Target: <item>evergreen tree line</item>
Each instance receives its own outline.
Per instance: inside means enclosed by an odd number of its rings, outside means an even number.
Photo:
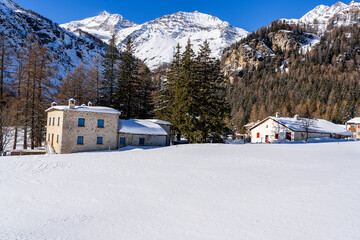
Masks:
[[[220,67],[220,61],[211,57],[211,51],[209,47],[209,43],[205,41],[196,55],[194,52],[190,40],[189,40],[182,54],[180,44],[178,44],[172,61],[167,71],[165,80],[159,93],[156,110],[157,114],[160,118],[171,122],[174,126],[178,140],[183,136],[192,143],[201,143],[210,141],[217,142],[222,141],[222,137],[226,136],[227,133],[226,120],[229,116],[229,108],[226,97],[226,92],[223,85],[224,79]]]
[[[232,113],[232,123],[237,129],[241,129],[244,124],[261,119],[278,112],[283,116],[291,116],[298,114],[303,117],[323,118],[336,123],[343,123],[353,117],[360,115],[360,28],[359,26],[337,28],[323,36],[319,45],[313,46],[313,50],[301,55],[300,51],[291,51],[284,53],[279,53],[274,57],[266,57],[257,67],[251,66],[245,67],[233,85],[229,85],[227,91]],[[287,26],[286,29],[296,31],[296,26]],[[282,65],[284,69],[288,68],[289,72],[279,70]],[[256,33],[257,37],[262,36],[264,33]]]

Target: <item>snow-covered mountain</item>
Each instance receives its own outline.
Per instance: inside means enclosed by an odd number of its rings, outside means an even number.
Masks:
[[[333,29],[335,27],[346,26],[350,26],[355,24],[360,25],[360,3],[353,1],[348,5],[342,2],[338,2],[331,6],[319,5],[299,19],[292,19],[286,20],[292,23],[308,24],[311,29],[316,31],[320,34],[322,34],[329,30]]]
[[[228,22],[222,21],[218,18],[213,16],[195,11],[196,12],[179,12],[161,17],[143,24],[137,25],[124,19],[121,15],[104,12],[96,17],[86,19],[61,25],[64,28],[75,33],[79,29],[90,33],[98,37],[107,42],[113,30],[116,32],[118,47],[122,48],[128,37],[132,37],[135,48],[135,56],[142,60],[152,69],[153,69],[164,63],[170,63],[177,43],[184,47],[187,42],[190,38],[195,52],[206,39],[210,41],[210,46],[214,56],[219,57],[222,49],[241,39],[249,33],[245,30],[231,26]]]
[[[94,58],[105,52],[107,46],[101,41],[89,36],[80,37],[70,32],[66,31],[50,20],[30,10],[26,10],[19,5],[10,0],[0,0],[0,32],[6,35],[15,49],[20,49],[26,38],[32,32],[42,45],[47,47],[51,51],[55,58],[59,71],[59,78],[64,77],[68,71],[70,71],[82,61],[87,64],[90,64]]]
[[[124,29],[138,26],[134,22],[124,19],[124,17],[118,14],[111,14],[105,11],[99,15],[94,17],[87,18],[83,20],[79,21],[73,21],[69,23],[61,25],[64,28],[72,32],[76,32],[79,28],[80,29],[93,35],[97,37],[107,43],[110,39],[113,33],[116,33]]]

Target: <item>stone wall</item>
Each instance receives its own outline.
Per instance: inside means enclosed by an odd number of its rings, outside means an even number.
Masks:
[[[120,147],[129,146],[139,146],[139,139],[141,138],[145,138],[145,142],[144,146],[166,146],[167,140],[167,136],[151,135],[143,135],[124,133],[119,133],[119,136],[118,141],[120,145],[120,139],[122,137],[126,138],[125,139],[125,144],[120,146]]]

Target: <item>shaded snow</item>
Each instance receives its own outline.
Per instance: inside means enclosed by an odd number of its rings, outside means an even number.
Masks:
[[[237,239],[256,240],[260,239],[293,240],[315,239],[320,240],[356,240],[360,234],[360,187],[359,168],[360,142],[345,143],[304,144],[290,145],[196,145],[176,146],[151,150],[139,150],[56,155],[11,157],[0,157],[0,239],[24,239],[28,240],[51,239],[170,239],[174,240],[193,239]]]

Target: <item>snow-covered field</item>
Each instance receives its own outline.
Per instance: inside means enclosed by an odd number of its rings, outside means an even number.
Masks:
[[[144,239],[148,240],[157,239],[175,240],[192,239],[226,239],[323,240],[345,240],[360,239],[360,141],[339,143],[267,145],[187,145],[145,150],[136,150],[58,155],[7,157],[0,157],[0,239]]]

